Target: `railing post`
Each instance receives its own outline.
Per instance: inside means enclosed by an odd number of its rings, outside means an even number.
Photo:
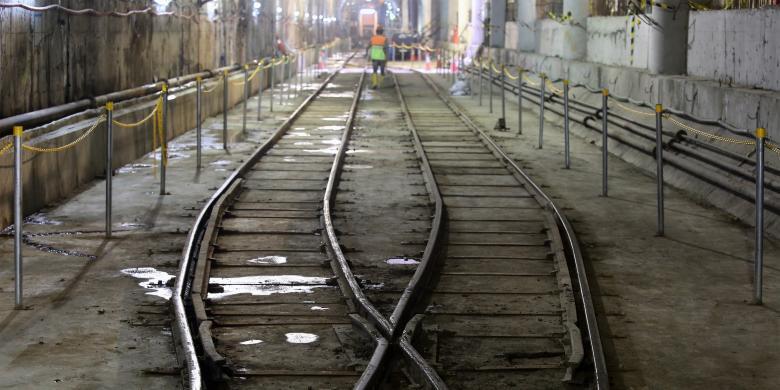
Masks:
[[[227,142],[228,144],[228,131],[227,127],[228,119],[228,103],[229,73],[226,69],[223,74],[223,150],[228,150]]]
[[[483,93],[484,89],[483,84],[484,84],[483,79],[483,66],[482,62],[480,62],[478,75],[479,79],[479,104],[480,108],[483,104]]]
[[[23,282],[22,239],[23,207],[22,184],[23,162],[23,148],[22,144],[23,138],[23,128],[20,126],[14,126],[13,131],[15,145],[14,154],[14,247],[15,297],[15,309],[23,309]]]
[[[492,60],[490,60],[488,65],[489,77],[489,113],[493,114],[493,77],[494,79],[493,65]]]
[[[112,189],[113,167],[112,156],[113,158],[113,119],[114,103],[110,101],[105,105],[107,118],[106,127],[106,169],[105,210],[105,232],[106,238],[111,238],[112,234]]]
[[[607,197],[608,195],[608,108],[609,90],[605,88],[602,91],[602,196]]]
[[[518,135],[522,134],[522,126],[523,128],[522,120],[523,116],[522,111],[523,89],[523,68],[519,66],[517,67],[518,73],[518,80],[517,84],[518,92]]]
[[[293,81],[293,64],[291,59],[288,59],[287,70],[287,99],[289,104],[293,104],[292,103],[291,101],[294,96],[292,85]]]
[[[656,149],[657,171],[657,236],[664,236],[665,225],[664,218],[665,209],[664,202],[664,174],[663,151],[663,133],[662,135],[663,125],[662,121],[663,117],[663,108],[661,104],[657,104],[655,108],[656,116]]]
[[[499,79],[501,86],[502,111],[502,115],[501,117],[503,121],[505,121],[506,115],[506,97],[505,90],[506,92],[504,78],[505,80],[505,65],[501,64],[501,69],[502,73],[499,77]]]
[[[540,84],[539,119],[538,149],[543,149],[544,118],[545,108],[545,100],[546,80],[546,76],[543,72],[540,76]]]
[[[755,292],[754,303],[758,304],[762,304],[763,277],[763,263],[764,217],[764,159],[766,131],[763,127],[756,130],[756,184],[755,207],[755,235],[755,269],[754,284]]]
[[[262,67],[262,61],[257,65],[260,66],[259,75],[258,74],[259,82],[258,100],[257,111],[257,120],[258,122],[262,121],[262,100],[264,85],[266,80],[264,78],[264,70]]]
[[[569,99],[569,80],[563,80],[564,92],[564,149],[565,169],[570,169],[570,122]]]
[[[270,96],[269,105],[270,103],[269,111],[272,112],[274,111],[274,105],[275,75],[275,66],[273,56],[270,63],[270,83],[269,87],[270,89]]]
[[[201,169],[202,161],[202,88],[203,86],[202,79],[199,75],[196,79],[196,169],[199,170]]]
[[[160,170],[161,174],[160,179],[160,196],[166,195],[166,171],[167,167],[166,156],[167,134],[168,106],[168,84],[163,84],[162,92],[163,96],[162,113],[162,124],[159,130],[161,135],[160,154]]]
[[[247,116],[248,110],[249,89],[248,68],[248,64],[244,64],[244,96],[242,118],[242,134],[246,134]]]

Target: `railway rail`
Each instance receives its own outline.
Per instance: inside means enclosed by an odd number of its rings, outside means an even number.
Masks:
[[[571,228],[549,198],[507,156],[420,73],[392,75],[394,87],[364,92],[364,71],[335,71],[210,199],[191,232],[174,291],[177,348],[187,363],[186,377],[190,388],[235,388],[263,386],[269,388],[449,388],[516,387],[607,388],[599,340],[577,244]]]

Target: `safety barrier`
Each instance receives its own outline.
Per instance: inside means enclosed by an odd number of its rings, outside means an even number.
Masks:
[[[74,140],[63,145],[54,147],[44,147],[29,143],[22,126],[13,126],[12,140],[0,145],[0,156],[13,151],[14,169],[14,257],[15,279],[15,308],[23,308],[22,269],[23,203],[22,182],[24,151],[35,153],[58,153],[71,149],[88,139],[105,123],[106,145],[105,238],[112,238],[112,186],[114,146],[114,128],[133,129],[152,124],[152,147],[153,169],[156,177],[159,168],[160,195],[166,195],[166,172],[168,164],[168,128],[169,122],[168,105],[171,98],[168,82],[163,82],[149,87],[143,87],[139,90],[108,95],[104,105],[95,118],[89,120],[91,124]],[[284,84],[280,84],[279,101],[290,100],[302,92],[303,75],[310,67],[313,73],[323,67],[327,55],[319,53],[330,53],[339,40],[326,45],[306,48],[299,52],[278,57],[263,59],[245,65],[231,75],[231,69],[226,68],[206,81],[203,74],[194,75],[194,85],[196,97],[196,169],[202,169],[202,105],[203,95],[213,93],[222,85],[223,149],[228,150],[227,118],[230,86],[243,87],[243,116],[242,133],[246,133],[247,121],[247,106],[253,81],[260,80],[258,91],[262,97],[264,81],[262,75],[267,69],[270,74],[271,101],[273,101],[276,86],[274,73],[281,71],[280,80],[287,79],[286,90]],[[150,112],[136,122],[124,122],[114,119],[115,103],[112,97],[143,97],[139,91],[150,92],[147,96],[155,97],[154,104]],[[307,64],[306,55],[313,52],[320,60]],[[192,89],[191,82],[181,82],[179,90]],[[241,80],[230,80],[239,73],[244,74]],[[261,98],[258,102],[258,120],[261,120],[260,110]],[[159,166],[156,159],[158,146],[160,151]],[[28,120],[31,115],[22,115],[23,120]],[[299,77],[294,78],[295,71]]]
[[[545,74],[513,65],[497,63],[491,59],[483,60],[474,57],[472,66],[463,69],[468,73],[468,77],[479,77],[479,105],[482,106],[482,96],[484,92],[483,79],[488,81],[489,111],[493,113],[493,85],[501,87],[502,112],[494,129],[506,131],[506,90],[515,93],[518,98],[518,123],[522,124],[522,100],[534,101],[529,97],[523,95],[525,91],[538,96],[539,115],[538,148],[543,149],[544,133],[544,115],[546,102],[562,103],[563,112],[555,112],[563,117],[564,155],[564,168],[569,169],[571,165],[570,146],[570,112],[574,110],[587,115],[586,119],[600,119],[602,144],[602,183],[601,196],[609,197],[608,143],[610,138],[617,139],[609,134],[609,124],[618,125],[613,119],[618,119],[654,132],[655,147],[652,154],[656,161],[657,213],[656,224],[656,235],[664,236],[664,168],[665,164],[664,149],[673,147],[673,141],[683,140],[697,146],[713,151],[728,152],[686,136],[690,133],[718,142],[745,146],[753,149],[755,172],[755,178],[749,177],[742,173],[741,178],[755,180],[755,193],[753,197],[742,195],[743,199],[754,202],[755,211],[754,296],[754,303],[762,304],[764,217],[765,170],[765,150],[780,155],[780,144],[768,138],[766,129],[758,128],[753,131],[741,129],[719,120],[704,119],[658,104],[650,104],[610,93],[607,88],[597,89],[565,79],[552,80]],[[601,103],[598,107],[570,99],[570,89],[577,87],[601,96]],[[655,127],[645,126],[621,115],[617,111],[655,119]],[[726,136],[699,128],[695,124],[722,128],[734,136]],[[668,122],[682,130],[671,134],[664,132],[664,121]],[[736,173],[736,169],[708,160],[712,165]],[[626,104],[648,108],[649,112],[635,109]],[[668,143],[664,143],[663,136],[674,138]],[[451,69],[452,78],[459,72],[455,69]],[[529,78],[529,74],[536,75],[536,80]],[[448,57],[457,58],[462,52]],[[516,73],[511,72],[510,68],[516,68]],[[514,85],[506,80],[517,81]],[[517,134],[523,134],[520,127]],[[770,187],[779,192],[780,188]]]

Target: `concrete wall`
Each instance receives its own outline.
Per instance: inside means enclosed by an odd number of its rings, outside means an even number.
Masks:
[[[243,62],[246,45],[247,20],[238,17],[240,11],[251,5],[247,0],[219,0],[219,11],[231,16],[225,24],[211,21],[204,14],[197,22],[180,18],[143,15],[125,18],[113,17],[75,16],[57,11],[37,13],[19,9],[0,9],[0,74],[14,77],[0,77],[0,117],[5,117],[145,84],[158,79],[175,77],[217,67],[221,62],[229,64]],[[56,2],[71,9],[96,8],[103,10],[144,9],[151,2],[135,0],[128,1],[108,0],[99,2],[84,0],[66,0]],[[258,48],[270,45],[272,36],[271,24],[262,18],[253,18],[253,47]],[[178,1],[185,13],[198,11],[193,5],[196,0]]]
[[[692,12],[690,17],[688,42],[689,50],[687,69],[689,75],[703,77],[729,84],[780,91],[780,9],[774,8],[758,10]]]
[[[25,152],[23,169],[24,207],[25,216],[47,205],[67,198],[97,177],[104,177],[105,151],[105,124],[101,124],[94,133],[73,148],[57,153],[39,153]],[[103,108],[74,115],[37,128],[26,130],[25,135],[30,137],[29,143],[45,147],[64,145],[77,139],[93,122],[89,119],[103,113]],[[114,128],[115,146],[114,167],[118,168],[152,151],[152,121],[133,129]],[[169,103],[170,120],[168,130],[169,140],[196,127],[195,90],[191,87],[171,90],[176,98]],[[0,229],[10,224],[13,217],[13,149],[0,157]],[[149,97],[118,103],[115,108],[115,119],[127,123],[143,119],[153,108],[157,98]],[[222,86],[203,96],[203,117],[213,116],[222,112]],[[229,107],[234,106],[243,100],[243,88],[231,86],[229,90]],[[243,79],[243,72],[237,72],[230,79],[237,82]],[[257,92],[259,85],[258,78],[252,82],[252,92]],[[307,54],[309,64],[314,57],[314,52],[310,50]],[[0,145],[5,145],[12,137],[2,137]],[[206,81],[209,88],[211,84]]]
[[[627,66],[643,69],[647,69],[648,65],[649,43],[649,25],[643,23],[636,26],[635,41],[635,47],[633,55],[633,65],[629,41],[631,21],[624,17],[589,17],[587,21],[587,53],[584,60],[608,65]]]

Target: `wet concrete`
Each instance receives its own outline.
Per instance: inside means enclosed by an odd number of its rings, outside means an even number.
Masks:
[[[66,389],[107,388],[170,389],[179,387],[180,377],[171,334],[168,298],[186,236],[202,204],[225,179],[271,132],[292,111],[293,105],[276,103],[274,114],[268,111],[269,98],[267,90],[263,100],[265,121],[255,123],[257,98],[250,99],[248,132],[241,135],[241,104],[229,113],[230,151],[222,150],[222,116],[207,119],[204,124],[203,166],[198,172],[195,165],[195,132],[190,131],[170,142],[171,159],[168,166],[167,195],[159,196],[159,156],[152,153],[117,170],[114,180],[114,239],[104,239],[104,181],[93,181],[72,198],[28,218],[25,227],[25,310],[13,310],[13,241],[8,228],[0,238],[0,340],[0,388],[59,388]]]
[[[572,169],[563,169],[562,127],[560,119],[552,115],[546,117],[544,150],[537,149],[538,107],[526,102],[523,120],[523,135],[517,136],[516,104],[510,98],[507,103],[507,125],[514,130],[508,133],[493,130],[498,114],[489,114],[486,95],[483,107],[478,107],[476,97],[458,97],[454,98],[565,210],[576,230],[588,265],[608,357],[608,363],[614,389],[774,389],[780,378],[780,243],[771,238],[766,241],[764,306],[752,305],[753,229],[735,221],[722,211],[698,204],[683,192],[667,187],[666,237],[655,237],[655,177],[610,155],[610,198],[601,197],[601,149],[577,136],[572,137]],[[451,85],[438,76],[433,77],[444,91]],[[500,113],[500,97],[496,91],[495,112]]]

